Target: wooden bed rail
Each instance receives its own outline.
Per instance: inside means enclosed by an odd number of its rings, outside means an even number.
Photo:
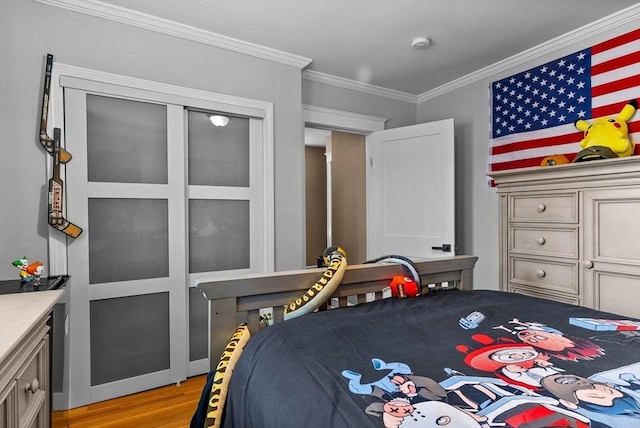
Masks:
[[[269,313],[274,323],[283,320],[283,306],[305,291],[318,280],[325,268],[295,270],[207,281],[198,281],[196,285],[209,301],[209,351],[210,367],[214,369],[222,352],[238,325],[244,322],[248,323],[251,333],[257,332],[261,326],[261,313]],[[318,310],[324,310],[330,307],[353,305],[382,298],[382,289],[388,285],[394,275],[408,275],[406,268],[396,263],[373,263],[347,266],[342,282],[330,298]],[[473,286],[473,269],[478,258],[472,256],[456,256],[448,258],[428,259],[418,259],[413,261],[419,271],[423,287],[422,294],[427,293],[429,288],[457,288],[463,290],[471,290]]]

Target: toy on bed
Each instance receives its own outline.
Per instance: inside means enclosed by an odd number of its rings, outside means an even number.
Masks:
[[[579,119],[574,124],[577,129],[584,132],[584,137],[580,144],[581,150],[577,155],[573,162],[580,162],[601,159],[606,159],[631,156],[634,151],[634,144],[629,137],[627,122],[632,118],[638,107],[638,103],[635,99],[629,101],[622,109],[616,118],[610,117],[609,116],[597,118],[590,123],[585,120]]]
[[[387,288],[390,290],[392,295],[397,298],[415,297],[419,295],[422,289],[422,283],[419,270],[413,261],[405,256],[397,255],[386,255],[364,262],[365,264],[376,263],[397,263],[403,266],[410,272],[411,276],[403,275],[397,275],[393,277]]]
[[[283,311],[285,320],[291,319],[315,311],[324,302],[325,302],[338,286],[342,280],[347,264],[347,259],[346,252],[341,248],[337,246],[326,248],[322,256],[326,269],[322,276],[303,294],[284,306]]]

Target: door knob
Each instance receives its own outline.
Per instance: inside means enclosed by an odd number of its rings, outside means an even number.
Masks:
[[[586,260],[582,263],[585,268],[589,269],[593,268],[593,262],[589,260]]]
[[[444,252],[451,252],[451,244],[442,244],[442,246],[438,247],[431,247],[432,250],[440,250]]]

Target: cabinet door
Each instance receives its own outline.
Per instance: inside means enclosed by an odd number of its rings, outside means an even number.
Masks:
[[[606,190],[597,190],[584,192],[584,202],[583,219],[584,231],[583,272],[585,305],[601,310],[626,316],[640,318],[640,221],[640,188],[635,187]]]

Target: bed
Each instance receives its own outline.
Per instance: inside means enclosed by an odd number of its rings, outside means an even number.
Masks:
[[[239,325],[246,324],[252,335],[243,347],[238,346],[233,371],[227,371],[228,389],[216,423],[226,427],[563,427],[640,427],[640,321],[590,309],[519,294],[473,289],[473,270],[477,257],[457,256],[452,258],[413,261],[420,275],[422,294],[416,298],[387,298],[382,291],[394,275],[407,275],[406,265],[383,263],[348,266],[339,286],[317,311],[282,323],[282,307],[313,284],[323,269],[312,269],[198,283],[210,304],[210,359],[213,374]],[[201,405],[211,398],[211,382],[204,388],[200,407],[194,418],[198,427],[211,423]]]

